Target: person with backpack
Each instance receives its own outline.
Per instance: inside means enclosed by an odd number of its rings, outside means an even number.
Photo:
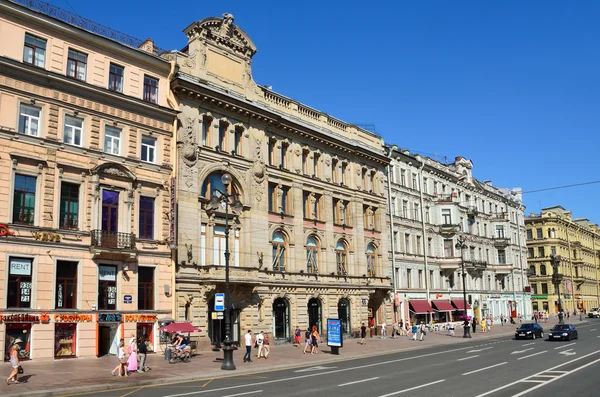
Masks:
[[[311,347],[311,334],[310,329],[307,329],[305,333],[305,346],[303,350],[303,354],[306,354],[308,349],[310,353]]]

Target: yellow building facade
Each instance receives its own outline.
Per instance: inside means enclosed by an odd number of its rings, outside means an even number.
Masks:
[[[600,251],[600,232],[597,225],[586,219],[572,219],[572,213],[559,206],[543,208],[540,214],[532,214],[525,219],[527,238],[529,277],[532,288],[532,294],[531,298],[533,311],[558,313],[559,305],[559,290],[563,310],[570,313],[588,311],[599,306],[600,297],[598,271],[598,255]],[[558,273],[562,275],[562,280],[556,289],[551,278],[554,272],[551,259],[553,254],[559,259]]]
[[[49,4],[44,13],[7,1],[0,2],[0,174],[0,354],[6,359],[10,345],[19,344],[21,359],[48,359],[116,354],[118,339],[134,334],[145,337],[153,347],[158,341],[159,319],[172,315],[172,265],[169,232],[170,184],[172,168],[172,133],[176,112],[167,105],[168,80],[172,64],[158,57],[151,42],[143,43],[145,50],[92,33],[93,26],[78,27],[76,15],[67,23],[47,15],[53,8]]]

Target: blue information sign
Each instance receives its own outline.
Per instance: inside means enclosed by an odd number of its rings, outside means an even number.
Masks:
[[[224,300],[225,301],[224,293],[216,293],[215,296],[215,305],[214,310],[217,311],[224,311],[225,304]]]
[[[342,332],[341,319],[327,319],[327,345],[334,347],[342,347],[343,345]]]

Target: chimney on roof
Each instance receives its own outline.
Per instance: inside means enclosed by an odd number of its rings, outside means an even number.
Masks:
[[[151,54],[156,54],[156,50],[154,46],[154,42],[152,39],[148,38],[142,42],[138,48],[142,50]]]

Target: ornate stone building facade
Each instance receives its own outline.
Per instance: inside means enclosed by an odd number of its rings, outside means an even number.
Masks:
[[[458,156],[453,163],[446,164],[392,147],[390,153],[392,161],[389,167],[390,193],[390,211],[393,228],[391,245],[398,317],[412,322],[424,320],[438,322],[445,322],[458,315],[464,307],[461,265],[461,250],[455,246],[460,236],[466,241],[462,253],[465,263],[468,312],[478,318],[491,316],[496,320],[502,317],[523,315],[526,319],[531,314],[530,293],[526,291],[528,285],[523,207],[520,189],[506,189],[493,187],[491,181],[480,182],[472,176],[473,162]]]
[[[172,134],[176,113],[167,103],[169,63],[156,55],[151,42],[144,43],[144,50],[93,33],[89,22],[71,14],[67,23],[45,14],[64,16],[69,14],[44,3],[44,10],[35,10],[2,0],[0,6],[0,185],[3,198],[0,203],[0,354],[6,359],[10,345],[19,343],[23,359],[44,359],[91,356],[115,353],[119,338],[134,332],[147,338],[152,346],[158,342],[157,319],[170,316],[173,307],[170,289],[173,269],[169,241],[169,186],[172,169]],[[106,33],[111,31],[102,27],[99,31]]]
[[[600,294],[598,272],[598,256],[600,252],[600,232],[597,225],[586,219],[572,219],[572,213],[559,206],[543,208],[539,214],[531,214],[525,219],[527,242],[527,253],[532,292],[532,307],[534,311],[553,313],[558,313],[558,290],[554,285],[552,277],[554,270],[552,266],[551,255],[556,255],[559,260],[559,265],[557,271],[562,277],[559,284],[562,304],[562,310],[570,312],[578,312],[598,307],[600,303]]]
[[[170,83],[180,111],[177,136],[178,246],[176,282],[177,319],[191,321],[202,328],[207,327],[210,342],[219,344],[223,337],[223,322],[213,310],[215,294],[224,290],[225,210],[209,210],[208,202],[217,189],[234,195],[244,206],[230,215],[230,232],[233,339],[237,341],[246,329],[273,333],[276,342],[288,341],[297,325],[303,328],[315,325],[323,332],[326,317],[341,317],[345,334],[355,333],[367,318],[390,319],[390,278],[387,265],[386,200],[384,170],[388,160],[384,154],[382,138],[370,132],[341,121],[256,84],[251,75],[251,61],[257,49],[244,31],[234,24],[232,15],[224,14],[224,18],[212,17],[192,24],[184,30],[189,42],[184,49],[165,56],[177,63],[178,72]],[[220,179],[225,172],[234,177],[231,186],[223,186]]]

